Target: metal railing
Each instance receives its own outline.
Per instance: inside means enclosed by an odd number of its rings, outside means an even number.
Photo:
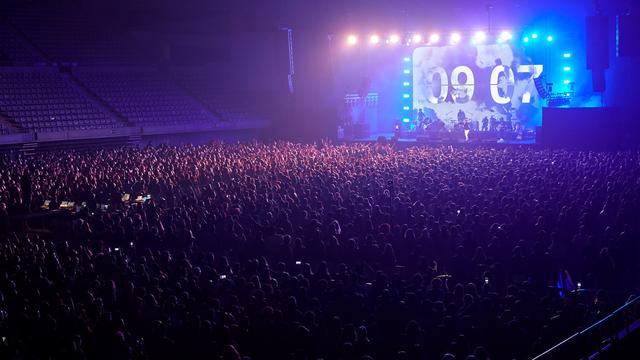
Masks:
[[[593,358],[593,356],[606,350],[633,331],[640,328],[640,295],[629,301],[602,319],[596,322],[590,326],[574,334],[532,359],[534,360],[542,360],[561,359],[565,360],[574,359]]]

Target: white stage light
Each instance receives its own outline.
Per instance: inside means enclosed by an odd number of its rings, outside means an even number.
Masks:
[[[472,42],[475,44],[481,44],[485,42],[487,37],[486,33],[483,31],[477,31],[474,35]]]
[[[512,35],[511,33],[507,31],[504,31],[500,33],[498,40],[500,42],[506,42],[511,40],[512,39]]]
[[[357,44],[358,40],[358,38],[357,36],[352,34],[347,37],[347,43],[349,46],[353,46]]]
[[[374,44],[378,44],[380,41],[380,37],[378,35],[374,34],[373,36],[372,34],[369,40],[370,43],[376,45]]]
[[[439,42],[440,40],[440,35],[436,33],[434,33],[430,35],[429,39],[429,43],[431,44],[435,44]]]
[[[400,40],[400,36],[396,34],[391,34],[389,38],[389,42],[392,44],[397,44]]]
[[[422,42],[422,37],[421,35],[416,33],[412,35],[412,43],[417,44]]]
[[[458,44],[461,40],[461,35],[458,33],[454,33],[451,35],[450,42],[452,44]]]

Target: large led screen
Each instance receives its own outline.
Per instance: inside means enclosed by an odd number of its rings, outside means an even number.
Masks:
[[[469,121],[481,123],[484,117],[508,120],[515,124],[519,122],[523,127],[532,129],[541,124],[542,103],[534,82],[543,73],[543,66],[534,63],[516,50],[509,43],[499,44],[466,46],[461,44],[448,46],[426,46],[415,49],[413,55],[413,105],[414,111],[422,109],[428,118],[442,120],[447,127],[453,127],[460,119],[462,112]]]

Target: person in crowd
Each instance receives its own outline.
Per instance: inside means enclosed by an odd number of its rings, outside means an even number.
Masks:
[[[239,143],[50,152],[13,159],[0,155],[0,358],[5,359],[435,359],[528,359],[609,313],[637,292],[640,189],[640,151],[586,152],[517,147],[498,150],[493,148],[417,147],[397,151],[390,145],[263,143]],[[31,179],[30,211],[41,212],[33,224],[24,219],[22,176],[28,168]],[[77,211],[39,209],[45,200],[83,204]],[[560,274],[581,285],[581,292],[557,286]]]

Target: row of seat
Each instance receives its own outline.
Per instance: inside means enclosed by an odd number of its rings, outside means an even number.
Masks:
[[[71,85],[54,68],[41,68],[21,69],[5,69],[0,72],[0,112],[23,129],[41,132],[123,126],[108,113],[88,99],[85,95]]]
[[[128,33],[115,27],[93,21],[80,12],[73,14],[66,12],[60,15],[66,20],[62,23],[56,15],[56,9],[44,10],[25,9],[22,13],[13,13],[11,18],[12,25],[19,29],[50,60],[61,63],[98,64],[147,64],[148,60],[138,48]]]
[[[204,86],[197,91],[197,82],[190,88],[187,82],[179,82],[151,69],[112,69],[76,68],[71,72],[75,80],[66,79],[54,68],[0,68],[0,114],[14,122],[17,126],[23,129],[42,132],[78,129],[95,129],[126,126],[95,101],[91,100],[71,82],[77,81],[97,97],[113,111],[135,126],[169,125],[212,124],[220,120],[233,121],[252,119],[250,112],[236,101],[232,100],[225,96],[223,91],[211,91]],[[230,97],[243,98],[235,94]]]
[[[238,121],[254,120],[256,116],[251,114],[251,101],[241,94],[234,94],[229,92],[228,87],[221,83],[209,80],[216,76],[203,76],[203,69],[180,69],[174,71],[174,77],[177,82],[186,89],[208,108],[220,115],[222,120],[231,122]]]
[[[26,99],[22,99],[14,100],[9,99],[4,102],[6,108],[11,108],[17,110],[50,110],[67,109],[65,110],[82,109],[91,108],[91,104],[79,103],[71,103],[49,102],[35,101]]]
[[[218,120],[167,78],[156,72],[144,70],[120,71],[105,71],[85,69],[74,70],[74,75],[85,85],[112,107],[115,111],[135,124],[146,125],[151,123],[168,124],[213,123]]]
[[[0,122],[0,135],[4,135],[9,134],[13,132],[13,129],[12,129],[6,124],[2,122]]]
[[[6,25],[8,24],[0,23],[0,51],[10,60],[9,63],[13,65],[30,65],[36,62],[42,62],[43,60],[26,47],[23,41],[15,34],[13,30]]]

